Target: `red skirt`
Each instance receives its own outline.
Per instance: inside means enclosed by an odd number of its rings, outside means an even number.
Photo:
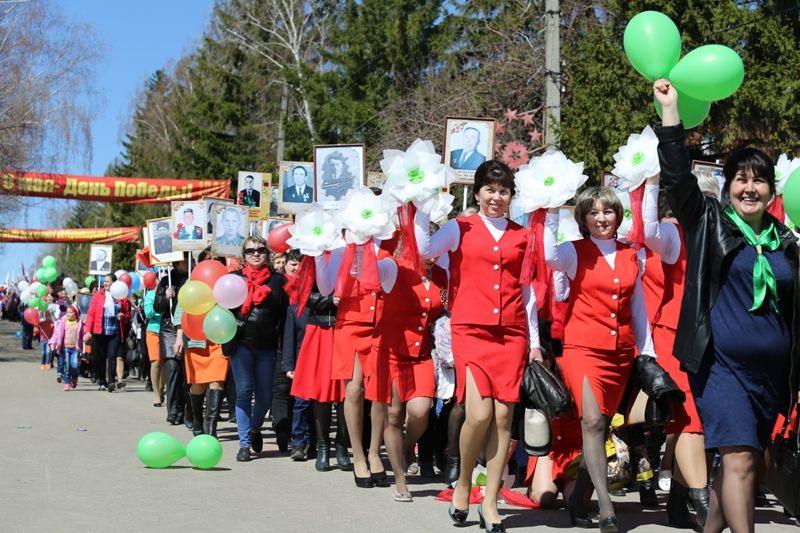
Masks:
[[[665,426],[666,434],[695,433],[703,433],[702,425],[689,384],[687,374],[680,367],[680,363],[672,354],[676,331],[671,328],[655,325],[652,332],[654,347],[657,355],[659,365],[669,374],[686,396],[686,401],[682,404],[674,402],[674,420]]]
[[[431,358],[417,358],[405,357],[386,351],[379,351],[375,346],[372,353],[371,358],[374,363],[374,368],[369,378],[365,380],[365,398],[369,400],[387,404],[392,404],[392,383],[396,384],[400,401],[405,402],[416,397],[424,397],[433,398],[435,394],[434,364]]]
[[[334,342],[334,328],[312,325],[307,325],[305,333],[296,364],[294,379],[292,380],[291,395],[299,398],[321,402],[339,402],[344,399],[345,389],[343,381],[331,379],[331,367]]]
[[[456,373],[456,400],[463,403],[466,383],[466,371],[468,366],[482,398],[489,397],[505,402],[515,403],[519,401],[519,391],[524,368],[528,358],[529,345],[527,325],[511,326],[488,326],[455,324],[451,323],[452,347]]]
[[[206,348],[186,348],[185,353],[185,359],[186,379],[188,384],[205,384],[215,382],[225,382],[227,376],[229,365],[229,361],[223,354],[222,345],[209,343],[207,342]]]
[[[636,353],[632,350],[620,353],[610,351],[596,350],[585,347],[565,345],[560,363],[564,382],[573,398],[579,415],[582,415],[582,396],[584,377],[588,379],[589,384],[602,413],[606,416],[610,417],[617,412],[621,400],[626,388],[633,366]]]
[[[552,479],[555,483],[569,479],[575,479],[582,451],[582,433],[581,422],[574,411],[570,411],[551,420],[551,428],[552,438],[551,449],[548,455],[552,463]],[[533,456],[528,458],[525,486],[530,487],[537,464],[537,457]]]
[[[334,327],[334,344],[331,368],[331,379],[353,380],[354,359],[358,355],[365,379],[369,374],[369,357],[372,347],[374,325],[366,323],[344,322],[337,321]]]

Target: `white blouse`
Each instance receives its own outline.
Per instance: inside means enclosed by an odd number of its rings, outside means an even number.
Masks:
[[[643,204],[643,216],[645,245],[654,252],[659,255],[664,263],[672,265],[676,263],[679,257],[681,249],[681,243],[677,225],[671,222],[658,222],[658,206],[659,186],[647,184],[645,188],[645,192]]]
[[[316,275],[316,283],[320,293],[324,296],[332,294],[335,290],[336,282],[341,266],[345,248],[339,248],[331,251],[329,260],[326,261],[325,254],[315,257]],[[381,286],[384,292],[390,293],[397,279],[397,264],[393,259],[384,258],[377,261],[378,270]],[[358,263],[363,255],[363,247],[358,247],[354,263]],[[374,244],[376,254],[379,247],[379,242]]]

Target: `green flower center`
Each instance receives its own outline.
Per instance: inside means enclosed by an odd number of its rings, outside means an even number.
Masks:
[[[645,156],[643,152],[639,151],[634,154],[632,158],[632,164],[633,166],[637,166],[641,164],[644,160]]]
[[[361,212],[360,216],[365,220],[371,218],[374,214],[372,210],[370,209],[365,209]]]
[[[322,235],[323,231],[322,227],[318,226],[316,226],[312,228],[312,232],[315,236],[319,236]]]
[[[552,176],[548,176],[544,181],[544,186],[552,186],[555,182],[555,178]]]
[[[780,170],[775,170],[775,177],[776,181],[779,180],[782,174]]]
[[[631,218],[632,216],[632,211],[629,209],[625,209],[624,212],[624,218]]]
[[[408,179],[410,183],[414,184],[418,184],[424,181],[425,176],[425,172],[421,169],[418,166],[408,171]]]
[[[561,243],[562,242],[565,240],[565,236],[564,233],[560,233],[560,231],[557,235],[557,242]]]

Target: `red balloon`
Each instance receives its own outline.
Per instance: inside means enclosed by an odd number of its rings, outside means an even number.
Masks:
[[[123,282],[127,285],[129,289],[132,287],[132,280],[131,276],[127,273],[126,273],[119,275],[118,281],[122,281]]]
[[[218,261],[208,259],[198,263],[192,270],[191,280],[203,282],[213,289],[216,282],[220,277],[228,273],[224,264]]]
[[[269,233],[267,241],[269,247],[273,252],[282,253],[289,251],[291,247],[286,242],[291,236],[288,230],[293,224],[285,224],[274,229]]]
[[[143,277],[144,285],[146,289],[150,290],[156,287],[157,281],[157,277],[155,273],[151,271],[147,271]]]
[[[33,308],[26,308],[23,314],[26,321],[30,324],[35,325],[39,325],[39,311]]]
[[[202,341],[207,340],[203,330],[203,321],[206,314],[198,315],[192,315],[184,312],[181,319],[181,327],[183,332],[191,339],[197,341]]]

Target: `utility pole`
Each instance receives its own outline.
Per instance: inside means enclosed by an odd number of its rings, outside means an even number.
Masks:
[[[288,83],[284,80],[281,97],[280,105],[277,146],[277,160],[278,164],[284,160],[285,146],[285,122],[287,117],[288,107]]]
[[[544,128],[544,142],[547,147],[557,147],[557,131],[561,118],[560,103],[561,80],[560,75],[560,36],[559,32],[560,22],[560,0],[545,0],[545,77],[545,105]]]

